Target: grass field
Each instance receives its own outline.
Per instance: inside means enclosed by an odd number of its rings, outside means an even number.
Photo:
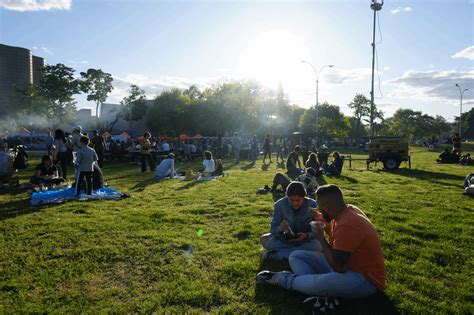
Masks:
[[[282,171],[275,163],[263,167],[260,161],[254,165],[243,162],[237,165],[225,162],[227,176],[211,182],[154,181],[152,173],[141,174],[138,166],[124,163],[111,163],[104,168],[104,176],[112,187],[129,193],[134,197],[118,201],[72,202],[55,206],[30,207],[28,193],[21,191],[0,191],[0,313],[211,313],[254,314],[271,313],[296,314],[305,312],[302,303],[304,296],[280,289],[256,286],[255,275],[261,268],[286,269],[285,265],[260,266],[261,247],[258,243],[259,235],[268,231],[274,199],[271,194],[255,195],[256,188],[270,183],[276,171]],[[451,313],[474,314],[474,253],[473,249],[474,199],[462,194],[462,184],[466,174],[474,171],[474,167],[435,164],[436,154],[412,148],[412,170],[405,167],[393,172],[385,172],[379,166],[367,172],[362,161],[351,171],[346,164],[341,178],[323,178],[322,182],[339,184],[348,201],[365,211],[380,233],[388,275],[388,285],[386,291],[369,299],[348,301],[335,313]],[[37,161],[33,161],[29,169],[16,175],[24,182],[30,176]]]

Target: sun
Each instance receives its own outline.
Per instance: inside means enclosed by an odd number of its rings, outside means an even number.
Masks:
[[[254,38],[249,40],[247,47],[240,56],[237,71],[237,76],[241,77],[254,79],[266,86],[275,89],[281,80],[285,90],[298,89],[309,89],[314,79],[311,78],[311,73],[304,64],[301,63],[302,60],[311,60],[309,50],[302,35],[294,34],[285,30],[273,30],[260,33]]]

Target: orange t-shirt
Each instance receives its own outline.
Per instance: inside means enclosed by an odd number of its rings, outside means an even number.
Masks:
[[[352,205],[348,205],[346,209],[336,219],[331,221],[329,232],[330,242],[333,249],[343,251],[350,252],[351,254],[348,264],[350,270],[360,273],[374,285],[381,290],[385,289],[386,277],[386,273],[380,239],[376,230],[366,215],[359,209]]]

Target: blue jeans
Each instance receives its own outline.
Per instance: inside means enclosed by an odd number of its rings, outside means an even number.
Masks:
[[[286,289],[298,291],[304,294],[312,296],[326,296],[350,298],[362,298],[370,296],[376,292],[377,288],[359,273],[349,270],[343,273],[333,271],[322,252],[308,251],[299,250],[293,252],[289,258],[289,263],[293,273],[277,273],[278,281],[278,285]]]
[[[465,179],[464,184],[463,183],[464,188],[468,187],[473,184],[474,184],[474,173],[470,173],[472,174],[468,174]]]
[[[264,246],[267,250],[275,252],[278,259],[287,259],[291,256],[289,255],[296,250],[305,251],[322,251],[321,245],[319,241],[315,239],[311,240],[303,241],[301,243],[295,244],[288,243],[274,238],[270,235],[268,239],[265,243]]]

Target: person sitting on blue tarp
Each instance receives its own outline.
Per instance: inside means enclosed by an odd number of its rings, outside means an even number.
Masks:
[[[52,159],[49,155],[44,155],[42,158],[42,162],[36,167],[34,175],[30,179],[30,183],[37,185],[49,186],[56,185],[63,183],[64,179],[59,177],[58,171],[57,167],[53,164]]]

